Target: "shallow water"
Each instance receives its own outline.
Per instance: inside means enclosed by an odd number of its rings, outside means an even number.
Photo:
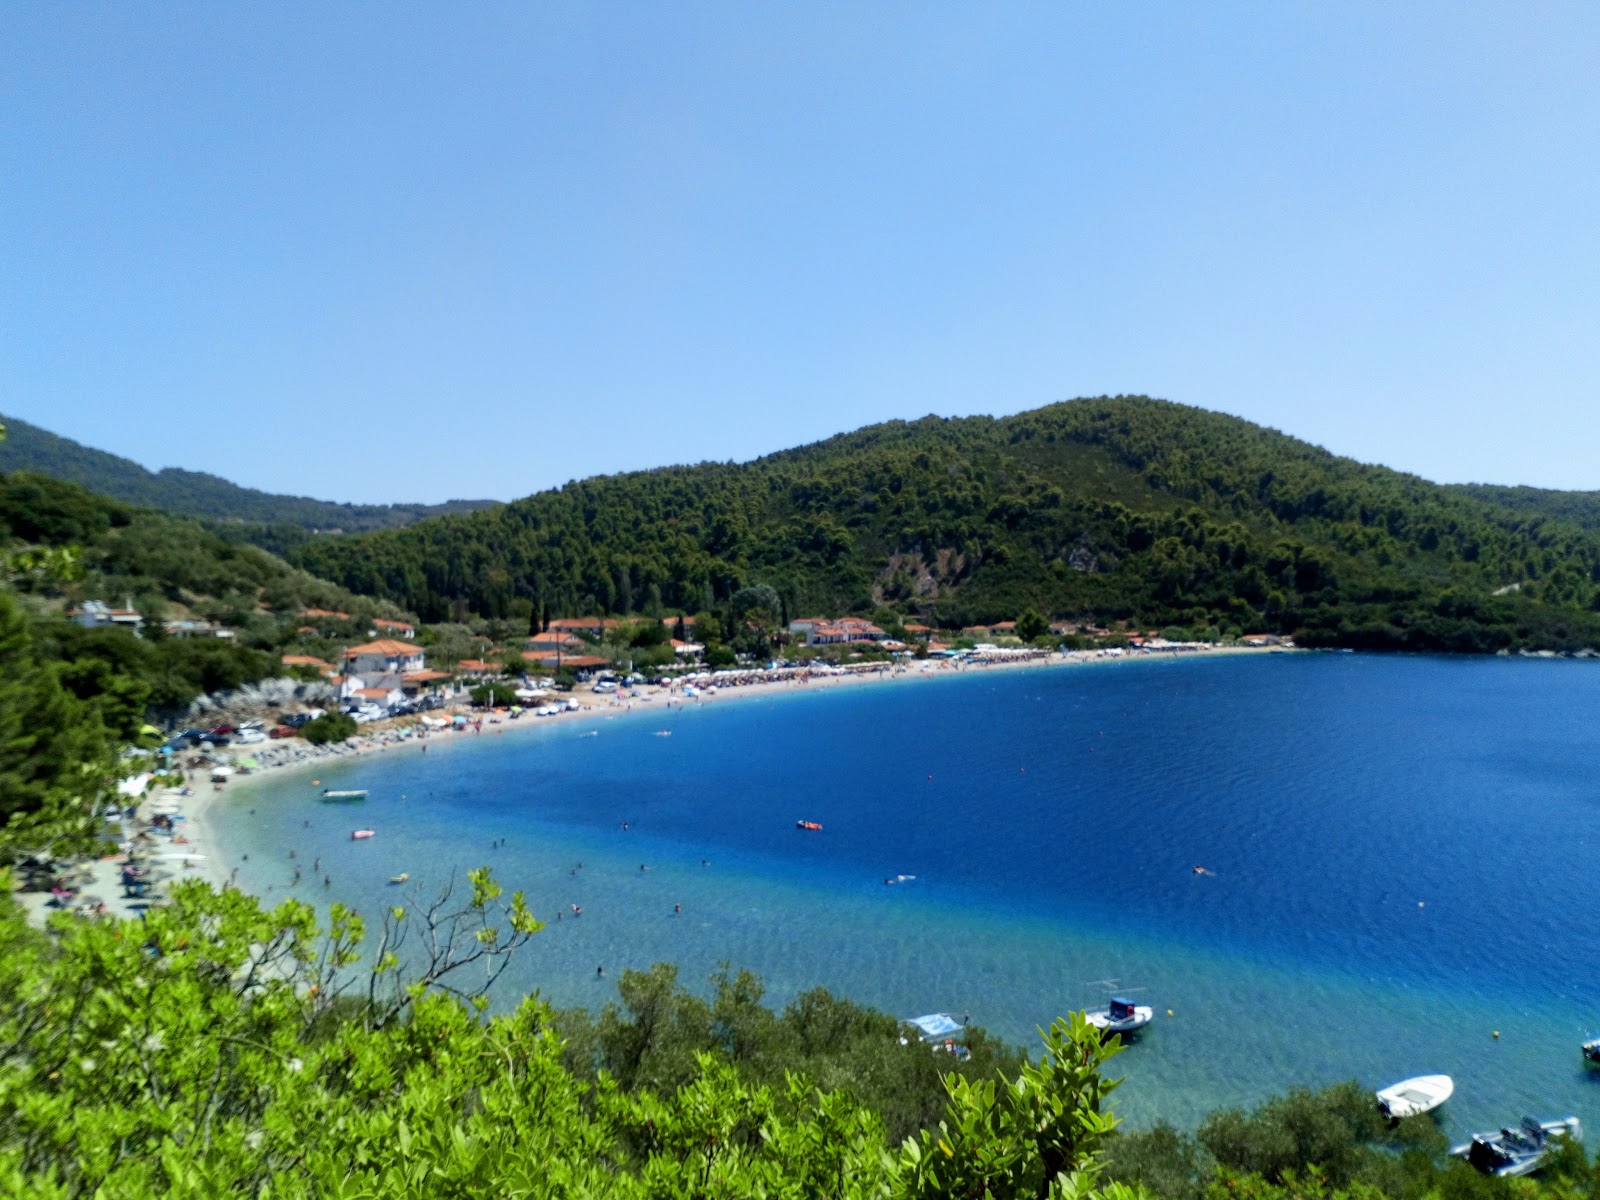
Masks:
[[[762,974],[775,1003],[817,984],[901,1014],[954,1010],[1020,1043],[1057,1014],[1104,998],[1103,979],[1138,988],[1159,1019],[1120,1059],[1119,1110],[1134,1123],[1192,1123],[1207,1110],[1352,1076],[1376,1087],[1413,1073],[1454,1075],[1453,1129],[1509,1123],[1521,1114],[1600,1116],[1600,1082],[1584,1073],[1577,1046],[1594,1024],[1600,957],[1591,851],[1600,805],[1595,779],[1600,664],[1319,654],[1252,656],[958,675],[634,712],[603,721],[505,725],[507,732],[387,751],[310,776],[270,777],[235,791],[218,809],[239,880],[267,897],[338,898],[374,914],[400,891],[384,881],[402,870],[426,893],[463,868],[487,863],[551,922],[501,984],[502,1003],[535,988],[557,1004],[604,1004],[621,969],[669,959],[695,984],[724,959]],[[289,846],[302,864],[320,856],[334,885],[290,888]],[[370,788],[365,804],[328,806],[315,798],[324,786]],[[377,838],[350,843],[355,826],[375,827]],[[797,832],[800,817],[824,823],[823,833]],[[572,902],[583,917],[554,920]]]

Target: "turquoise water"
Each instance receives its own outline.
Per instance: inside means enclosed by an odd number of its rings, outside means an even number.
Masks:
[[[1319,654],[1254,656],[956,675],[641,711],[593,721],[501,726],[506,732],[388,751],[311,776],[270,777],[232,794],[219,811],[241,882],[267,897],[339,898],[373,914],[397,898],[386,877],[405,870],[425,893],[465,867],[488,863],[550,923],[501,984],[504,1003],[533,988],[558,1004],[604,1004],[622,970],[670,959],[695,983],[724,959],[762,974],[775,1003],[817,984],[898,1013],[953,1010],[1021,1043],[1057,1014],[1104,996],[1094,981],[1117,978],[1157,1008],[1158,1022],[1116,1062],[1127,1078],[1118,1107],[1133,1123],[1189,1123],[1218,1105],[1250,1103],[1291,1086],[1356,1077],[1374,1087],[1421,1072],[1455,1076],[1454,1128],[1504,1124],[1524,1112],[1600,1118],[1600,1083],[1582,1070],[1577,1043],[1599,1024],[1600,947],[1591,841],[1599,818],[1600,664]],[[290,845],[302,864],[320,856],[333,884],[291,888]],[[364,805],[328,806],[314,798],[323,786],[370,788]],[[822,821],[823,833],[796,832],[798,818]],[[377,838],[350,843],[355,826],[375,827]],[[575,902],[583,917],[554,919]]]

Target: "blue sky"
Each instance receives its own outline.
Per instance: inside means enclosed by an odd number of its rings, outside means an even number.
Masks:
[[[0,21],[0,410],[149,464],[201,468],[265,489],[364,502],[520,495],[579,476],[685,461],[746,458],[886,418],[1018,411],[1082,394],[1145,393],[1242,415],[1352,455],[1431,476],[1600,489],[1600,8],[1593,5],[541,4],[36,5],[7,0]]]

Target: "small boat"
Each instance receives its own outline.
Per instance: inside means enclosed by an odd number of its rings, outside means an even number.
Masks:
[[[325,789],[321,795],[321,799],[329,801],[353,801],[364,800],[368,795],[368,791],[364,789]]]
[[[389,877],[388,882],[391,884],[403,884],[409,881],[409,873],[403,872],[395,876]]]
[[[795,827],[800,830],[811,831],[822,831],[823,827],[821,823],[807,820],[798,820]]]
[[[1448,1075],[1429,1075],[1404,1080],[1375,1092],[1379,1107],[1388,1118],[1396,1120],[1429,1112],[1444,1103],[1453,1094],[1453,1080]]]
[[[371,838],[375,836],[375,831],[370,829],[358,829],[351,832],[351,840],[361,840]]]
[[[1150,1023],[1155,1012],[1151,1006],[1136,1005],[1129,999],[1113,995],[1106,1009],[1085,1012],[1087,1022],[1108,1036],[1130,1034]]]
[[[1600,1066],[1600,1038],[1594,1038],[1582,1043],[1581,1048],[1583,1057],[1588,1064]]]
[[[1474,1134],[1469,1142],[1452,1148],[1450,1155],[1465,1158],[1469,1164],[1485,1174],[1504,1177],[1527,1175],[1537,1171],[1559,1137],[1581,1138],[1581,1123],[1575,1115],[1553,1121],[1541,1122],[1525,1116],[1517,1129],[1503,1128],[1495,1133]]]

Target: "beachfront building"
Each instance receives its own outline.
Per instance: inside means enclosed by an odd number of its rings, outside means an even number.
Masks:
[[[96,600],[85,601],[81,606],[68,612],[68,618],[84,628],[113,627],[127,628],[137,633],[142,627],[143,617],[133,606],[130,598],[123,608],[112,608],[104,602]]]
[[[884,630],[869,621],[854,617],[844,617],[836,619],[818,618],[802,618],[791,621],[788,627],[790,633],[804,638],[804,644],[808,646],[843,644],[864,641],[882,641],[887,636]]]
[[[380,639],[352,647],[343,652],[342,658],[346,673],[363,676],[374,675],[400,675],[425,669],[424,651],[415,645],[392,639]]]
[[[402,690],[407,698],[414,699],[427,695],[448,694],[451,675],[447,672],[429,669],[405,673],[401,679]]]
[[[1263,633],[1244,635],[1240,640],[1245,645],[1256,647],[1269,647],[1281,645],[1283,640],[1275,635]]]

